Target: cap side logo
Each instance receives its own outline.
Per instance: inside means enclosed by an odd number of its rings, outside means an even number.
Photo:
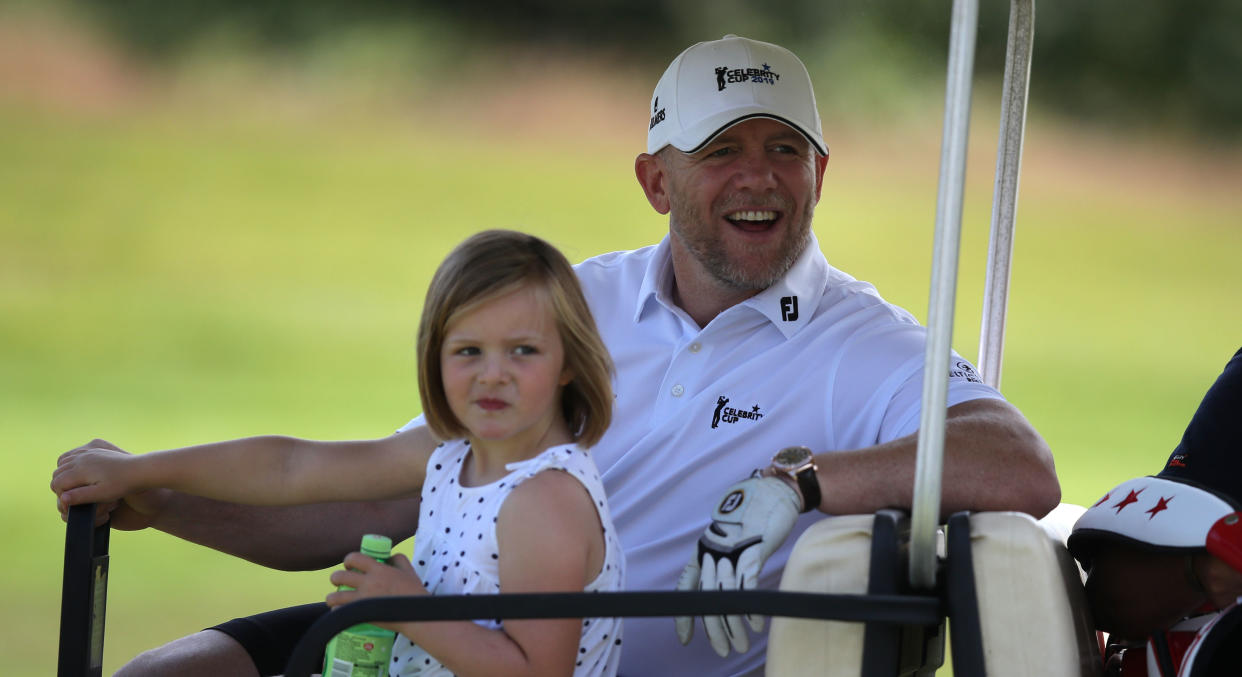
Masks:
[[[718,91],[723,91],[727,85],[750,81],[764,84],[775,85],[781,76],[773,71],[768,63],[764,63],[761,68],[731,68],[727,66],[716,66],[714,70]]]
[[[658,97],[657,95],[653,101],[653,112],[649,126],[649,130],[653,129],[656,125],[665,120],[666,116],[666,112],[664,108],[659,108]]]

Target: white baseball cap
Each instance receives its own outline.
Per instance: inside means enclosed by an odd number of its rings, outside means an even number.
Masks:
[[[783,122],[803,134],[820,155],[828,155],[828,149],[822,138],[821,124],[809,75],[798,57],[783,47],[730,34],[719,40],[698,43],[686,49],[670,64],[657,84],[652,99],[647,151],[653,154],[668,144],[686,153],[695,152],[724,130],[746,119],[761,117]]]

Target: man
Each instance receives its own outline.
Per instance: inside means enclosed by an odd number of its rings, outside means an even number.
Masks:
[[[1067,544],[1089,574],[1086,582],[1087,600],[1097,627],[1110,633],[1113,649],[1110,673],[1126,676],[1149,675],[1237,674],[1242,667],[1241,610],[1235,605],[1242,593],[1242,416],[1242,352],[1238,350],[1208,390],[1163,469],[1158,475],[1131,479],[1111,490],[1077,521]],[[1232,615],[1227,623],[1222,609]]]
[[[629,589],[672,589],[725,489],[793,444],[815,449],[815,470],[785,481],[767,477],[755,508],[808,513],[776,531],[754,534],[746,523],[709,547],[727,561],[730,550],[753,536],[765,539],[761,557],[746,556],[763,575],[742,583],[774,589],[794,538],[822,512],[843,515],[911,505],[925,332],[908,313],[883,301],[873,287],[828,266],[810,229],[828,158],[809,77],[798,57],[776,45],[730,36],[690,47],[673,61],[653,92],[647,152],[635,160],[636,176],[653,209],[670,217],[670,235],[656,246],[595,257],[576,267],[617,369],[615,423],[592,452],[603,475],[617,528],[627,553]],[[277,568],[319,568],[336,564],[367,530],[404,539],[417,525],[417,501],[268,510],[217,504],[165,492],[151,492],[125,500],[113,515],[116,528],[154,528]],[[960,510],[1021,510],[1040,517],[1059,502],[1059,489],[1048,447],[1027,421],[962,360],[949,386],[942,513]],[[236,621],[174,642],[137,658],[122,674],[254,674],[256,660],[280,669],[287,646],[323,607]],[[688,622],[679,621],[680,648],[668,619],[626,619],[621,675],[756,674],[762,671],[765,641],[733,638],[738,654],[721,658],[721,626],[712,626],[712,643],[690,639]],[[721,577],[697,557],[682,579],[682,588]],[[434,444],[417,418],[398,433],[409,444]]]

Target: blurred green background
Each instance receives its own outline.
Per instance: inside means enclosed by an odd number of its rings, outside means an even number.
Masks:
[[[632,176],[633,156],[644,147],[649,92],[666,62],[688,43],[732,32],[791,45],[813,72],[832,156],[815,227],[829,260],[923,318],[926,314],[942,107],[947,3],[791,3],[761,10],[744,3],[604,2],[567,9],[554,2],[464,2],[450,10],[419,2],[324,2],[295,3],[11,2],[0,4],[0,441],[5,466],[0,493],[10,566],[0,590],[6,675],[51,675],[55,661],[64,530],[46,485],[58,454],[98,435],[136,452],[266,432],[339,439],[385,435],[418,412],[412,344],[425,283],[442,256],[466,234],[488,227],[522,228],[553,240],[573,259],[656,242],[668,226],[646,203]],[[1121,479],[1158,470],[1207,387],[1242,341],[1239,120],[1240,11],[1229,2],[1125,3],[1038,6],[1032,96],[1020,199],[1003,388],[1048,439],[1055,453],[1066,500],[1088,504]],[[227,618],[319,598],[328,591],[326,572],[274,573],[157,533],[113,534],[105,672],[138,652]],[[954,347],[976,358],[993,174],[1005,6],[986,2],[982,15]]]

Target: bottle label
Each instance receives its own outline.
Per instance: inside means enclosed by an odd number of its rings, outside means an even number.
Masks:
[[[395,632],[366,623],[349,628],[332,638],[325,648],[323,677],[386,677],[395,637]],[[385,564],[390,554],[391,542],[387,537],[366,534],[362,541],[362,552]],[[338,586],[338,590],[354,590],[347,586]]]
[[[328,677],[382,677],[386,675],[393,645],[394,637],[393,633],[371,626],[376,632],[362,633],[353,628],[337,635],[334,639],[330,648],[328,659]]]

